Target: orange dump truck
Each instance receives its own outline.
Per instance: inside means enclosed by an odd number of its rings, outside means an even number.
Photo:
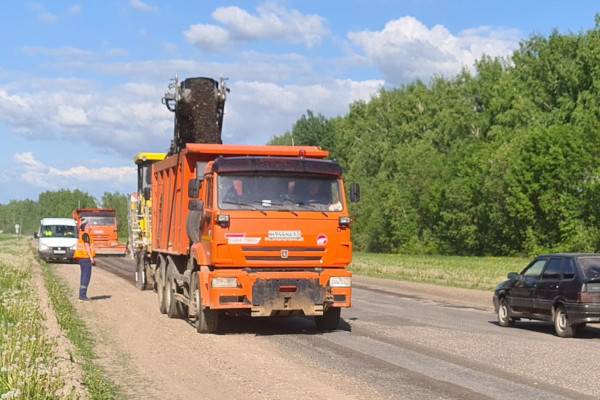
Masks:
[[[172,317],[194,317],[198,332],[215,332],[218,328],[220,316],[246,314],[253,317],[299,315],[314,316],[317,327],[322,330],[335,330],[339,324],[341,308],[351,307],[351,273],[347,270],[352,254],[349,216],[341,168],[335,161],[325,160],[329,153],[316,147],[268,146],[243,146],[189,143],[181,151],[153,164],[152,195],[152,260],[147,273],[154,275],[161,311]],[[352,185],[350,193],[351,200],[358,200],[358,187]]]
[[[85,229],[91,237],[95,248],[96,254],[101,255],[125,255],[127,250],[125,245],[118,242],[118,236],[116,214],[115,209],[103,208],[79,208],[73,211],[72,216],[77,222],[78,231],[80,226],[83,222],[87,223]]]

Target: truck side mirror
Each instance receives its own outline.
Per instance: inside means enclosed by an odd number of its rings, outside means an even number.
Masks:
[[[143,195],[145,200],[147,201],[151,199],[151,187],[147,187],[143,189]]]
[[[199,196],[201,184],[201,181],[197,179],[190,179],[188,183],[188,196],[191,198],[196,198]]]
[[[350,200],[353,204],[360,201],[360,187],[358,183],[351,183],[350,186]]]

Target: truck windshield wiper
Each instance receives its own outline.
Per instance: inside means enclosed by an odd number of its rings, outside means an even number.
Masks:
[[[278,209],[273,209],[273,211],[280,211],[289,212],[293,214],[294,216],[298,216],[297,212],[289,208],[276,208]],[[285,203],[297,204],[289,200],[287,200],[285,201],[280,203],[274,202],[269,203],[272,205],[274,205],[279,207],[283,207]]]
[[[322,210],[319,208],[314,204],[299,202],[298,201],[297,205],[302,207],[306,207],[311,209],[317,211],[321,212],[325,217],[328,217],[328,214],[323,210]]]
[[[227,201],[225,200],[220,203],[227,204],[238,205],[250,207],[252,210],[261,212],[263,215],[267,215],[267,214],[264,210],[260,209],[254,205],[248,202],[234,201]]]

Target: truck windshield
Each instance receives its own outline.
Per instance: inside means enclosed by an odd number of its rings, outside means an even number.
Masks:
[[[266,175],[220,175],[218,181],[218,193],[219,209],[248,209],[271,210],[311,211],[342,211],[343,207],[340,194],[340,188],[338,179],[327,176],[296,176]]]
[[[103,216],[84,216],[83,218],[86,222],[88,226],[114,226],[116,223],[116,219],[115,217]]]
[[[41,228],[41,236],[44,237],[61,237],[61,238],[65,237],[72,238],[76,237],[76,227],[67,225],[43,225]]]

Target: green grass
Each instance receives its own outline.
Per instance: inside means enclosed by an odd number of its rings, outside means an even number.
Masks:
[[[47,335],[35,290],[33,286],[32,275],[33,256],[26,240],[2,235],[0,245],[0,399],[75,399],[74,394],[66,392],[63,388],[64,377],[58,367],[58,360],[52,350],[56,344]]]
[[[84,376],[84,383],[90,395],[90,399],[113,399],[122,397],[114,383],[109,380],[104,370],[96,364],[97,357],[94,350],[94,341],[93,336],[82,319],[78,316],[72,303],[73,293],[55,274],[51,268],[46,264],[42,262],[42,267],[47,288],[60,325],[67,336],[73,344],[82,360],[82,365]]]
[[[486,290],[491,290],[500,282],[506,279],[507,272],[519,272],[525,267],[529,260],[525,258],[513,257],[473,257],[451,256],[421,256],[394,254],[379,254],[354,252],[353,261],[350,267],[351,271],[356,274],[399,280],[430,283],[447,286]]]

